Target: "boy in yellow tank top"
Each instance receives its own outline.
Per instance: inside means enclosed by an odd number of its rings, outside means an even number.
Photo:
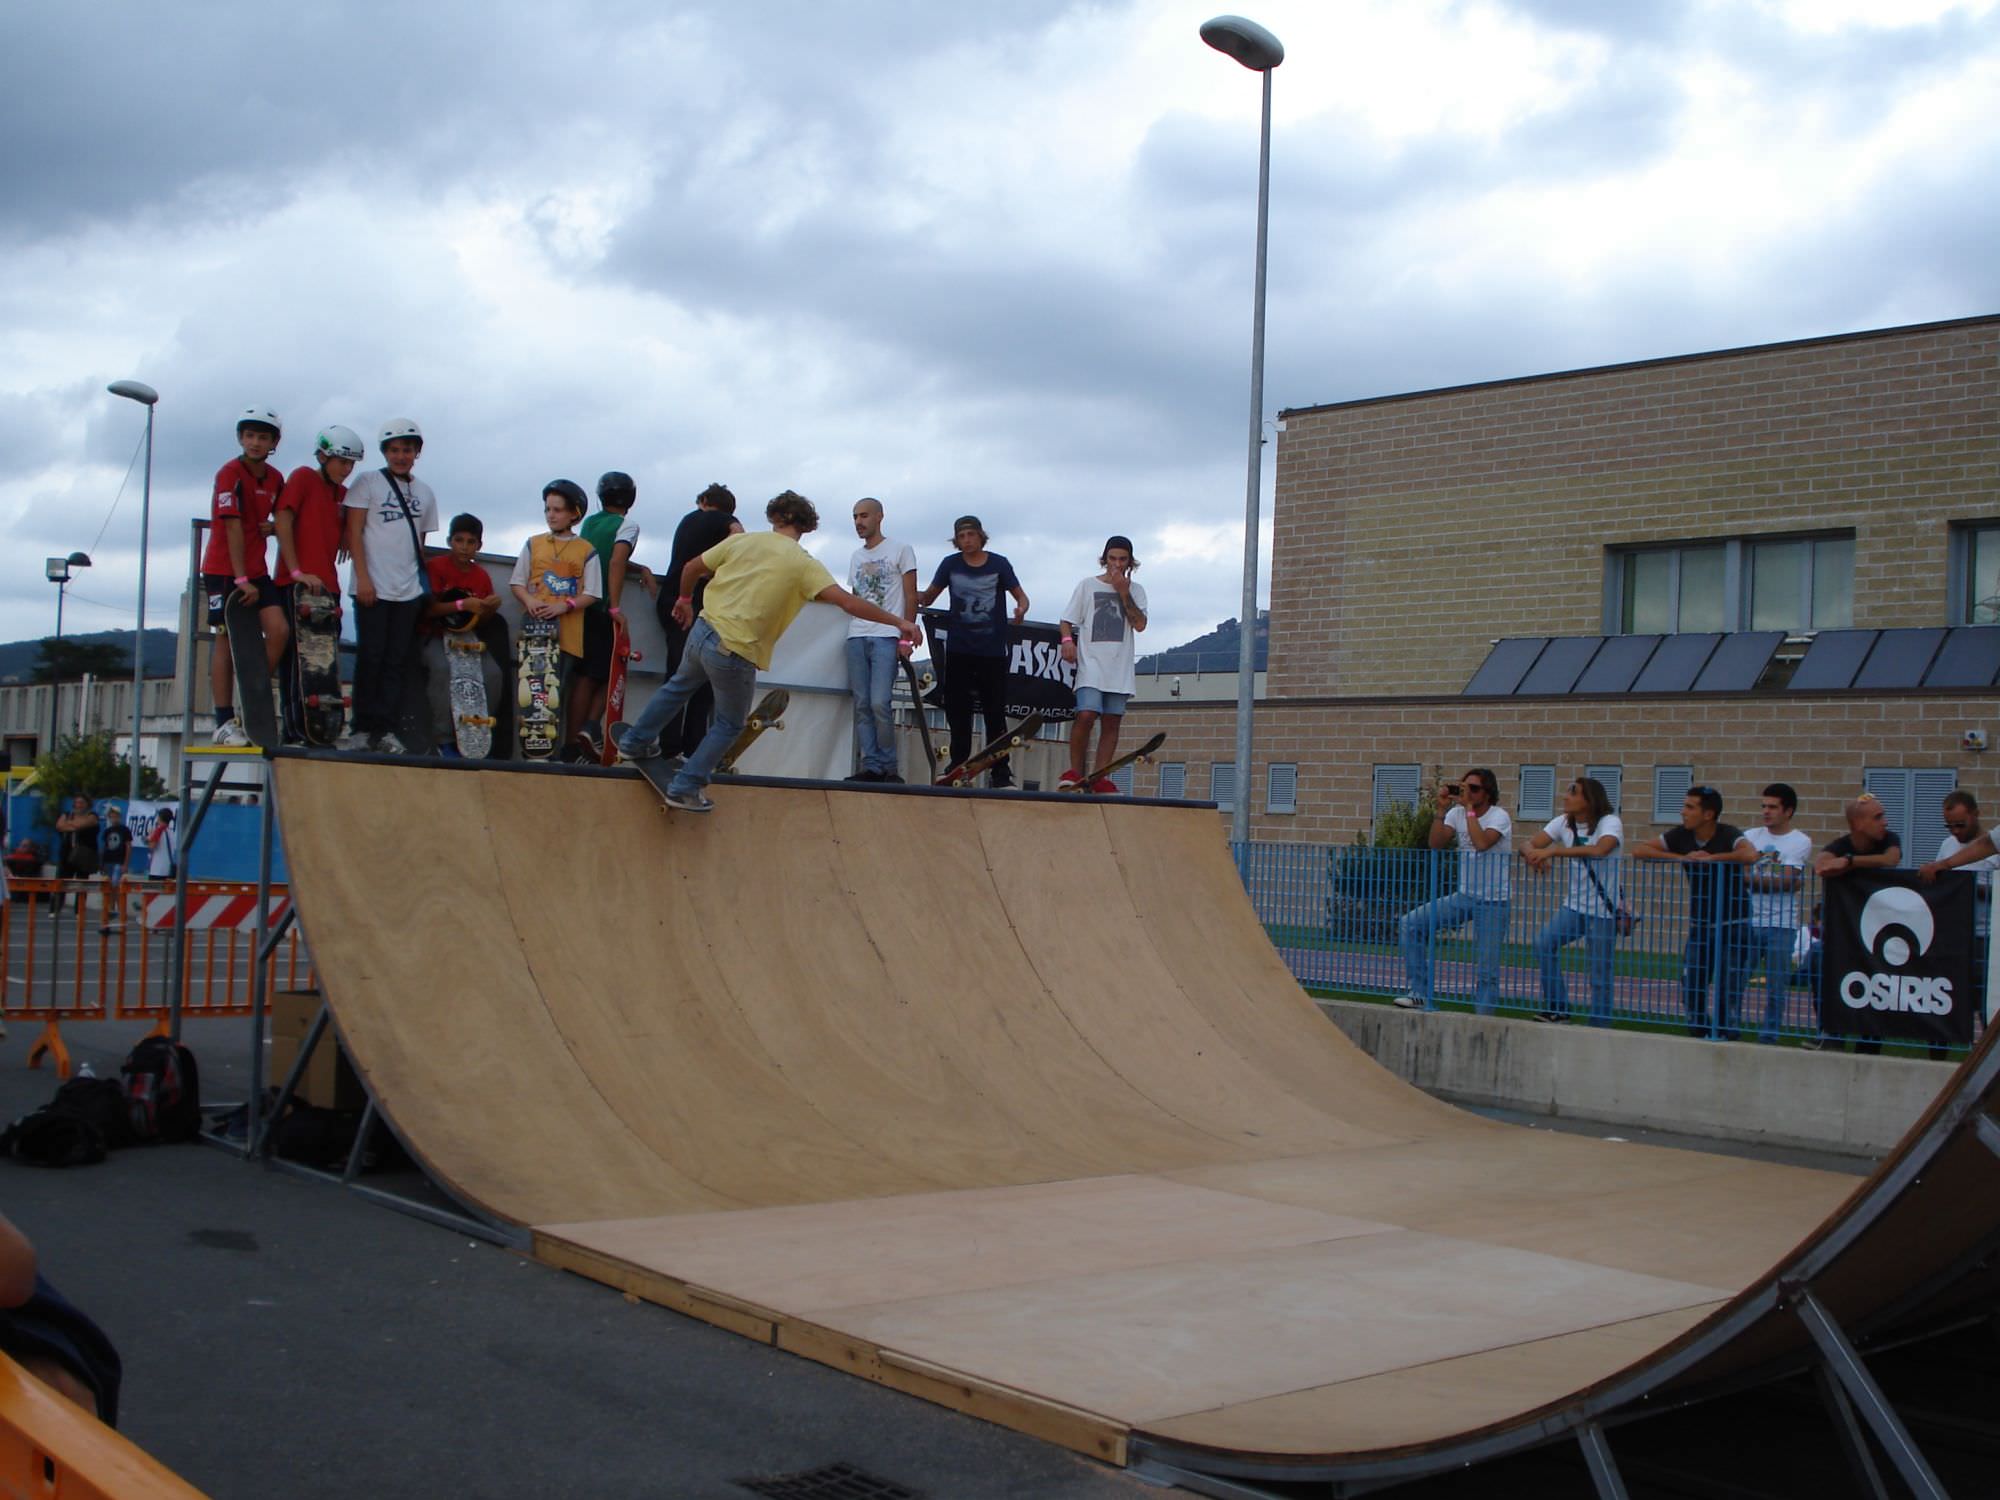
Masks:
[[[601,570],[595,549],[574,530],[588,509],[588,498],[579,484],[560,478],[545,486],[542,497],[548,533],[531,538],[523,549],[510,577],[510,587],[531,618],[557,620],[559,646],[564,658],[564,688],[566,693],[584,655],[584,611],[602,595]]]

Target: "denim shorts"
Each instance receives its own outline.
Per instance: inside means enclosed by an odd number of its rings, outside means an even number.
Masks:
[[[1100,691],[1095,688],[1079,685],[1074,691],[1076,711],[1116,717],[1122,716],[1131,694]]]

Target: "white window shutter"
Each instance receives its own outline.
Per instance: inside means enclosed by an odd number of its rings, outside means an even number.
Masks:
[[[1652,802],[1652,820],[1659,824],[1678,824],[1685,798],[1694,785],[1692,768],[1688,766],[1671,766],[1663,765],[1654,767]]]
[[[1523,823],[1545,823],[1554,817],[1555,772],[1551,765],[1523,765],[1520,770],[1517,815]]]
[[[1267,814],[1290,814],[1296,812],[1297,765],[1292,763],[1274,763],[1267,768]]]
[[[1622,767],[1615,765],[1586,766],[1584,775],[1601,783],[1605,789],[1612,812],[1622,812]]]
[[[1183,799],[1186,794],[1186,763],[1161,763],[1159,770],[1159,795],[1164,799]]]
[[[1214,801],[1220,810],[1233,812],[1235,796],[1235,767],[1233,763],[1212,763],[1210,785],[1210,800]]]

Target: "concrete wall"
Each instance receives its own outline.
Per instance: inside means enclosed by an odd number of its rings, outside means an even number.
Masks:
[[[1725,1043],[1508,1019],[1402,1011],[1381,1005],[1323,999],[1320,1007],[1359,1046],[1407,1082],[1451,1100],[1707,1137],[1878,1156],[1895,1144],[1949,1081],[1952,1064]]]

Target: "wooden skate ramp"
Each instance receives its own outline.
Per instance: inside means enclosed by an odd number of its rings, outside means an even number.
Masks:
[[[1811,1267],[1848,1318],[1908,1313],[1912,1286],[1996,1233],[1989,1154],[1973,1136],[1992,1080],[1988,1046],[1875,1181],[1494,1125],[1412,1091],[1351,1046],[1292,981],[1243,895],[1217,815],[1207,808],[764,783],[718,784],[713,815],[667,814],[637,775],[399,764],[285,753],[274,767],[292,893],[344,1043],[398,1133],[440,1183],[489,1215],[531,1229],[537,1256],[745,1334],[1121,1463],[1288,1477],[1410,1473],[1590,1428],[1623,1401],[1794,1358],[1806,1344],[1773,1269]]]

